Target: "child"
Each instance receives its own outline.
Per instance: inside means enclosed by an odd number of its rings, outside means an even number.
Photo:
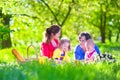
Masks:
[[[89,62],[87,63],[91,62],[89,63],[94,62],[98,59],[98,55],[95,49],[94,48],[94,41],[93,43],[92,39],[91,39],[87,40],[87,42],[85,44],[86,51],[85,56],[85,62]]]
[[[66,38],[62,38],[60,41],[58,48],[54,51],[53,55],[53,59],[58,63],[61,64],[62,61],[68,62],[69,64],[70,60],[70,59],[66,52],[70,50],[70,40]]]

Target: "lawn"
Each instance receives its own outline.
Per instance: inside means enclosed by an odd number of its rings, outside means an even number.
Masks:
[[[120,48],[119,44],[102,44],[98,43],[97,45],[99,46],[101,53],[101,54],[106,52],[107,53],[111,54],[115,57],[116,61],[115,63],[108,63],[107,61],[103,61],[92,64],[85,64],[81,62],[77,64],[76,63],[75,64],[73,59],[72,58],[73,62],[71,63],[68,63],[60,65],[58,64],[56,64],[47,60],[46,61],[44,64],[40,63],[37,61],[32,61],[21,63],[23,62],[17,62],[16,58],[13,56],[11,50],[12,48],[1,50],[0,51],[1,56],[0,57],[0,80],[120,80]],[[24,47],[16,47],[16,48],[25,58],[26,54],[26,47],[22,46]],[[31,48],[30,54],[34,53],[33,54],[36,52]],[[72,57],[73,52],[71,52],[70,55]]]

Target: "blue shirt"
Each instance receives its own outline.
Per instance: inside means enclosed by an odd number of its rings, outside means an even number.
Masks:
[[[85,55],[85,54],[84,50],[79,46],[81,45],[77,45],[74,52],[75,56],[75,60],[83,60]],[[99,56],[100,54],[100,53],[99,49],[97,45],[95,45],[94,48],[98,54]]]

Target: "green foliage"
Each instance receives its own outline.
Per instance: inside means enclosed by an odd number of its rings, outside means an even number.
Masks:
[[[2,63],[0,69],[0,79],[3,80],[33,80],[33,79],[38,80],[50,80],[48,79],[57,80],[67,80],[67,79],[71,80],[75,79],[73,80],[79,80],[77,79],[84,80],[91,80],[95,79],[99,80],[103,79],[104,80],[119,80],[120,78],[119,79],[119,74],[120,68],[119,70],[120,64],[117,64],[117,63],[113,65],[113,64],[100,63],[96,64],[77,64],[79,65],[73,64],[57,65],[54,64],[49,62],[49,63],[44,64],[40,64],[37,62],[28,62],[24,63],[8,64]]]
[[[15,32],[11,32],[11,38],[13,47],[14,46],[26,45],[30,43],[37,43],[42,41],[43,37],[43,33],[47,27],[48,27],[52,24],[57,24],[61,26],[62,26],[62,32],[63,36],[68,36],[74,43],[75,41],[74,40],[78,35],[81,32],[86,31],[91,33],[94,39],[95,37],[96,39],[101,36],[100,33],[100,14],[101,16],[100,6],[102,3],[102,11],[107,13],[106,24],[106,34],[104,35],[108,35],[108,30],[112,30],[113,34],[112,36],[115,36],[119,31],[119,12],[120,14],[119,5],[119,0],[113,0],[115,1],[109,0],[86,0],[87,1],[83,0],[79,1],[80,0],[52,0],[48,1],[44,0],[16,0],[8,1],[4,0],[6,1],[0,1],[0,9],[2,9],[2,14],[6,15],[10,15],[12,16],[10,22],[10,30]],[[69,11],[70,9],[70,14],[69,12],[67,19],[66,16]],[[1,17],[0,16],[0,21],[3,21]],[[45,5],[46,3],[49,7],[49,8]],[[4,30],[4,31],[6,34],[8,33]],[[72,34],[74,34],[75,35],[71,37]]]
[[[0,26],[0,40],[5,40],[6,39],[8,35],[5,34],[10,32],[10,30],[6,27]],[[5,36],[6,36],[6,37],[5,38]]]
[[[0,50],[0,62],[5,62],[7,61],[10,62],[8,61],[13,62],[15,58],[12,54],[11,49],[11,48],[7,49]]]

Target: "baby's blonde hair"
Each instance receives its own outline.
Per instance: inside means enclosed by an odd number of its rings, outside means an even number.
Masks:
[[[59,47],[60,47],[66,42],[70,43],[69,44],[68,49],[70,51],[71,50],[70,41],[68,38],[65,37],[60,39]]]
[[[85,44],[86,48],[90,47],[93,48],[94,48],[94,43],[92,39],[88,39]]]

